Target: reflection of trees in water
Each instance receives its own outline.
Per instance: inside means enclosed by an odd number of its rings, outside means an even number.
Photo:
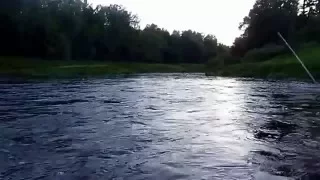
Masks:
[[[300,177],[303,179],[320,179],[320,172],[318,172],[320,165],[318,161],[320,158],[319,154],[320,130],[320,125],[317,121],[320,109],[320,102],[316,100],[316,95],[312,94],[306,95],[282,94],[272,94],[270,100],[270,106],[279,108],[269,111],[265,115],[270,117],[265,123],[261,124],[259,129],[254,131],[254,136],[257,140],[262,141],[269,147],[262,150],[253,151],[252,160],[261,167],[261,170],[277,175],[292,177]]]

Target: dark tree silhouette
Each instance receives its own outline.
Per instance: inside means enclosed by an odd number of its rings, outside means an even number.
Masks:
[[[0,18],[1,22],[0,31],[0,55],[5,56],[16,56],[42,58],[42,59],[85,60],[119,61],[134,62],[165,63],[202,63],[206,62],[217,55],[217,39],[212,35],[205,35],[190,30],[181,32],[174,31],[171,35],[167,30],[160,28],[154,24],[149,25],[143,29],[140,29],[138,17],[121,6],[117,5],[101,6],[94,7],[88,4],[86,0],[2,0],[0,3]]]

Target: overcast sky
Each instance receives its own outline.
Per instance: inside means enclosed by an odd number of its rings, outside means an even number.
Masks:
[[[139,16],[141,23],[141,29],[147,24],[153,23],[172,32],[172,30],[186,30],[190,29],[207,34],[212,34],[217,37],[218,41],[227,45],[232,45],[234,38],[240,35],[242,33],[238,29],[239,24],[248,13],[256,0],[87,0],[94,5],[103,4],[103,5],[116,4],[122,5],[135,14]]]

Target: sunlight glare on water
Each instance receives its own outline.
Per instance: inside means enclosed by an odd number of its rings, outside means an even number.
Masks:
[[[271,81],[237,78],[211,78],[198,74],[150,74],[127,77],[111,77],[103,79],[15,82],[0,81],[0,129],[0,179],[162,179],[297,179],[316,179],[320,177],[318,171],[319,167],[320,125],[318,118],[320,104],[316,99],[317,94],[315,85],[302,82]]]

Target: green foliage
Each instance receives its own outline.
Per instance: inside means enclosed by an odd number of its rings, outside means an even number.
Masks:
[[[256,48],[251,50],[246,53],[243,59],[243,61],[248,62],[260,61],[264,61],[270,59],[274,57],[285,53],[288,52],[286,48],[283,46],[273,44],[269,44],[261,48]]]
[[[217,56],[217,39],[211,35],[205,35],[190,30],[181,32],[176,31],[171,34],[167,31],[153,24],[149,25],[143,29],[140,29],[138,17],[121,6],[117,5],[104,6],[100,5],[96,7],[89,5],[86,0],[16,0],[4,1],[0,1],[0,18],[1,22],[0,33],[0,55],[5,56],[20,56],[30,58],[77,60],[92,60],[160,63],[202,63],[206,62],[211,58]]]
[[[237,76],[264,77],[305,77],[305,73],[301,66],[276,33],[280,32],[293,48],[301,53],[301,57],[313,72],[320,72],[320,63],[317,61],[320,57],[319,51],[320,35],[320,0],[305,0],[301,1],[295,0],[256,0],[254,6],[240,24],[239,28],[245,32],[240,36],[236,38],[230,51],[233,57],[238,57],[242,58],[241,63],[230,65],[225,65],[214,74]],[[217,58],[209,62],[213,64],[219,61],[224,61]],[[212,66],[211,70],[216,70]]]
[[[320,42],[320,16],[313,16],[311,17],[300,17],[299,19],[299,23],[302,24],[297,31],[296,36],[298,41],[302,43],[307,42],[313,41]]]
[[[67,61],[61,60],[59,61],[55,60],[45,61],[38,59],[10,58],[0,57],[0,75],[4,76],[8,75],[9,76],[33,78],[54,78],[77,77],[82,77],[101,76],[113,74],[120,74],[143,73],[163,73],[186,72],[203,72],[205,67],[204,65],[200,64],[175,64],[141,63],[122,63],[91,61]]]
[[[222,57],[216,56],[218,57],[213,58],[208,61],[207,66],[211,71],[219,69],[223,67],[224,65],[224,59]]]
[[[319,43],[315,41],[310,41],[312,42],[305,43],[301,45],[301,47],[302,49],[313,48],[319,47],[320,45]]]
[[[210,69],[218,69],[223,67],[226,66],[239,63],[241,62],[241,59],[237,57],[233,56],[232,55],[228,53],[223,53],[225,54],[221,54],[214,58],[210,59],[208,63],[207,64]]]
[[[245,62],[223,67],[223,68],[219,70],[218,74],[226,76],[236,76],[251,77],[274,78],[286,78],[290,77],[299,78],[308,78],[308,76],[304,70],[301,65],[292,54],[287,54],[285,55],[280,55],[266,61],[260,62]],[[320,78],[320,61],[319,63],[320,55],[320,46],[313,46],[315,45],[308,46],[308,45],[304,47],[306,47],[297,52],[300,57],[304,62],[307,67],[316,78]]]
[[[239,28],[245,31],[240,37],[236,38],[232,47],[231,48],[231,55],[239,57],[244,57],[244,61],[262,61],[267,60],[275,56],[286,52],[283,48],[277,45],[284,45],[284,44],[277,34],[279,31],[294,49],[298,49],[303,43],[313,41],[320,42],[320,1],[318,0],[256,0],[256,2],[248,14],[240,24]],[[274,44],[273,47],[265,47],[269,44]]]
[[[257,0],[253,7],[250,11],[248,15],[243,20],[239,28],[244,30],[244,34],[240,37],[236,39],[232,48],[232,54],[236,56],[243,56],[248,51],[256,48],[260,48],[267,44],[273,43],[278,44],[282,43],[277,34],[279,31],[286,39],[290,39],[294,37],[295,31],[294,27],[296,18],[297,17],[299,1],[297,0]]]

